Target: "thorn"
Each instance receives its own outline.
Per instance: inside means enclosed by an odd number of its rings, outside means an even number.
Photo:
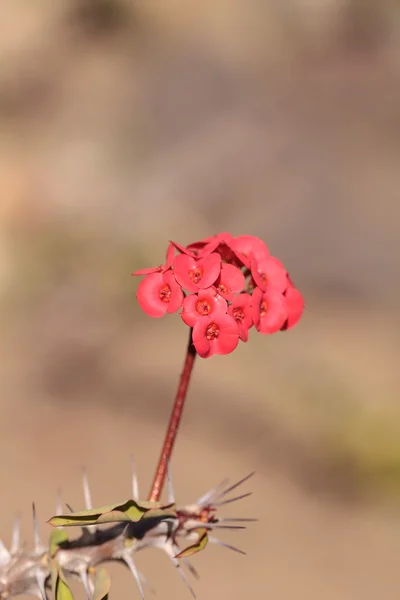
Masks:
[[[87,510],[91,510],[93,508],[89,484],[88,479],[87,472],[85,468],[83,468],[82,473],[83,490],[84,494],[85,506]]]
[[[132,558],[130,554],[126,551],[123,554],[122,559],[128,567],[134,578],[138,587],[142,600],[144,600],[144,594],[139,574]]]
[[[166,463],[167,487],[168,491],[168,503],[175,504],[175,498],[173,488],[172,480],[168,457],[166,455],[165,459]]]
[[[174,566],[177,568],[178,573],[185,584],[186,586],[189,590],[194,599],[196,599],[196,595],[192,587],[188,581],[184,572],[178,563]]]
[[[38,568],[35,573],[36,582],[38,586],[40,597],[43,600],[47,600],[47,596],[45,588],[45,585],[46,575]]]
[[[34,548],[35,552],[40,553],[44,551],[45,549],[40,537],[38,520],[37,519],[35,503],[32,503],[33,522],[34,538]]]
[[[220,482],[217,486],[208,491],[198,499],[195,503],[196,505],[203,506],[209,505],[213,497],[214,498],[216,499],[220,497],[220,490],[227,484],[229,480],[226,478]]]
[[[194,578],[198,580],[200,577],[198,572],[195,568],[191,563],[188,558],[182,558],[180,559],[185,566],[187,568]]]
[[[214,488],[202,496],[197,500],[196,504],[200,506],[204,506],[208,505],[219,506],[223,504],[216,504],[216,502],[221,500],[224,496],[235,489],[253,476],[256,472],[252,472],[234,484],[224,490],[222,488],[227,485],[229,480],[225,479]],[[241,496],[236,499],[239,499],[243,496]],[[228,501],[234,501],[233,499]]]
[[[217,519],[218,523],[222,523],[227,522],[227,523],[232,522],[257,522],[260,520],[256,518],[228,518],[230,517],[222,518],[218,518],[217,516]]]
[[[249,479],[255,474],[255,471],[251,472],[251,473],[244,477],[240,480],[223,491],[220,495],[220,497],[222,497],[226,495],[241,485]]]
[[[137,502],[139,501],[139,489],[135,463],[133,455],[131,458],[132,482],[132,488],[133,500]]]
[[[61,515],[63,511],[62,492],[60,488],[58,488],[57,493],[56,509],[56,513],[57,515]]]
[[[211,528],[213,529],[217,529],[236,530],[245,530],[246,528],[245,526],[233,525],[220,525],[218,524]]]
[[[241,550],[236,547],[226,543],[212,536],[209,536],[209,542],[214,544],[219,545],[230,550],[234,551],[243,555],[247,555],[245,554],[247,553]]]
[[[85,504],[86,510],[91,510],[93,507],[88,478],[87,472],[85,468],[83,468],[82,477],[84,497]],[[97,531],[96,525],[92,525],[87,527],[83,528],[84,533],[87,532],[91,534]]]
[[[175,567],[179,575],[190,592],[192,596],[196,599],[196,595],[185,574],[180,564],[178,559],[176,558],[176,554],[179,553],[180,549],[176,544],[169,544],[163,547]],[[190,564],[190,562],[188,567],[188,561],[184,561],[186,565],[193,574],[196,573],[195,577],[197,576],[197,572]]]
[[[3,566],[7,565],[11,558],[11,556],[9,552],[0,539],[0,567]]]
[[[249,492],[233,498],[232,498],[220,501],[221,502],[216,502],[212,503],[213,508],[214,507],[218,507],[237,501],[243,499],[252,495],[252,492]]]
[[[89,578],[86,566],[79,570],[79,576],[80,578],[87,595],[88,599],[89,600],[93,599],[92,598],[93,592],[92,586],[93,587]]]
[[[216,529],[238,530],[245,530],[246,528],[245,526],[233,525],[220,525],[218,520],[214,522],[205,523],[201,523],[201,528],[207,529],[208,531],[212,531]],[[197,525],[187,530],[189,534],[192,531],[197,531],[199,527],[199,525]]]
[[[156,590],[142,573],[138,571],[138,574],[139,578],[143,585],[147,587],[151,594],[154,595],[156,594]]]
[[[20,515],[16,515],[13,526],[10,551],[11,555],[15,555],[19,552],[20,548],[20,524],[21,522]]]

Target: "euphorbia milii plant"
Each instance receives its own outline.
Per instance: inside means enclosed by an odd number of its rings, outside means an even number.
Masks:
[[[138,286],[137,297],[143,311],[153,317],[179,312],[182,322],[189,327],[189,339],[184,366],[152,486],[147,500],[140,500],[136,475],[132,473],[132,498],[93,509],[86,473],[83,480],[86,510],[62,514],[62,506],[57,508],[57,514],[48,521],[55,528],[47,545],[41,542],[34,508],[34,550],[26,549],[20,544],[19,520],[14,527],[10,551],[0,541],[0,599],[28,594],[46,600],[51,589],[54,600],[74,600],[68,580],[80,579],[90,600],[105,600],[109,599],[110,577],[103,564],[111,561],[126,564],[135,579],[142,599],[144,578],[136,568],[135,553],[148,548],[158,548],[165,552],[194,596],[194,592],[185,574],[184,567],[193,575],[198,575],[188,558],[207,547],[208,543],[218,544],[240,553],[244,551],[222,541],[215,535],[219,529],[242,529],[249,518],[235,518],[220,516],[220,508],[249,496],[249,492],[236,495],[235,490],[250,479],[252,473],[230,486],[226,480],[190,504],[183,506],[176,502],[168,466],[176,437],[196,356],[207,358],[232,353],[240,342],[248,342],[250,329],[265,335],[287,330],[299,322],[304,306],[302,295],[295,287],[282,263],[270,254],[266,244],[258,238],[247,235],[234,237],[226,232],[185,246],[170,241],[167,250],[165,264],[133,273],[144,277]],[[163,502],[160,498],[166,475],[168,479],[168,498]],[[77,537],[70,538],[66,528],[81,531]]]
[[[251,327],[261,334],[271,334],[290,329],[300,320],[304,307],[303,297],[295,287],[284,265],[275,257],[271,255],[267,246],[261,239],[250,235],[242,235],[235,237],[228,233],[221,233],[184,246],[172,241],[168,245],[165,265],[137,271],[132,275],[145,275],[137,289],[138,302],[145,313],[154,318],[179,311],[182,321],[190,328],[188,345],[184,367],[179,384],[170,421],[150,494],[150,500],[158,500],[163,486],[166,472],[166,461],[170,458],[181,417],[195,357],[208,358],[216,354],[223,355],[233,352],[241,341],[247,343]]]

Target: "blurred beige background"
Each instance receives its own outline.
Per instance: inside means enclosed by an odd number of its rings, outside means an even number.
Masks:
[[[130,454],[136,457],[144,496],[149,487],[182,362],[187,331],[177,315],[154,321],[140,313],[134,296],[138,282],[129,275],[134,269],[161,263],[169,238],[185,244],[218,231],[260,236],[288,267],[308,306],[298,328],[269,338],[255,335],[232,355],[198,362],[172,467],[179,502],[188,502],[224,477],[239,478],[255,468],[252,497],[230,510],[230,514],[261,517],[246,533],[228,534],[223,538],[247,550],[245,559],[213,546],[194,559],[203,577],[196,588],[199,599],[259,597],[356,600],[399,599],[400,519],[399,299],[400,139],[400,6],[398,0],[263,0],[185,0],[2,0],[0,10],[0,215],[1,537],[8,542],[14,512],[23,511],[25,535],[30,542],[30,503],[35,498],[42,523],[54,512],[57,487],[74,507],[82,507],[81,465],[88,467],[96,505],[130,496]],[[149,551],[138,557],[138,564],[154,585],[159,598],[189,598],[188,593],[164,556]],[[113,570],[113,598],[140,597],[122,567]]]

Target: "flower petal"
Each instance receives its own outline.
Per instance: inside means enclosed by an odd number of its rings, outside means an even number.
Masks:
[[[284,296],[274,288],[262,294],[258,287],[253,294],[252,313],[255,326],[260,333],[269,334],[279,331],[287,319],[288,313],[286,302]]]
[[[229,301],[233,300],[234,294],[243,291],[245,284],[245,278],[241,270],[232,264],[223,263],[221,266],[221,273],[215,285],[219,294]]]
[[[186,254],[181,254],[176,256],[173,261],[173,268],[175,277],[179,284],[185,289],[192,292],[197,292],[199,288],[198,287],[189,276],[189,272],[197,268],[197,262],[195,258]]]
[[[194,257],[194,254],[187,248],[173,241],[170,241],[170,245],[171,244],[180,252],[185,255],[188,255]]]
[[[168,303],[162,301],[160,297],[160,291],[164,283],[164,276],[160,273],[152,273],[143,279],[138,286],[137,295],[138,302],[143,311],[150,316],[157,318],[162,317],[167,311]]]
[[[133,271],[131,275],[136,276],[140,276],[149,274],[154,273],[161,272],[162,270],[162,266],[156,266],[158,267],[147,268],[141,269],[134,272]]]
[[[202,316],[197,312],[196,307],[197,301],[198,303],[198,298],[197,294],[192,294],[185,297],[183,301],[183,309],[181,313],[181,318],[189,327],[193,327],[196,323]]]
[[[231,305],[228,309],[228,313],[234,318],[238,326],[240,339],[245,342],[248,340],[248,330],[253,326],[252,305],[252,296],[246,293],[242,293],[234,297]]]
[[[282,328],[284,330],[289,330],[297,324],[301,317],[305,306],[303,297],[301,293],[293,286],[289,286],[285,293],[285,298],[287,306],[288,314],[287,319]]]
[[[202,358],[206,358],[212,355],[213,353],[210,343],[206,336],[206,332],[207,328],[211,323],[211,319],[205,316],[200,318],[196,323],[193,328],[192,337],[193,343],[199,356]]]
[[[145,275],[157,272],[161,272],[163,273],[167,271],[171,266],[173,261],[174,255],[174,246],[172,242],[170,242],[167,249],[166,257],[166,261],[165,265],[160,265],[156,267],[140,269],[131,274],[135,276]]]
[[[251,270],[252,276],[257,286],[264,292],[272,288],[282,292],[286,289],[288,282],[287,277],[287,273],[281,262],[274,257],[269,257],[259,261],[252,254],[251,259]]]
[[[181,308],[184,300],[184,295],[181,287],[175,278],[174,274],[170,271],[164,274],[164,280],[169,286],[171,291],[171,295],[168,303],[167,304],[167,313],[171,314],[175,312]]]
[[[218,277],[220,273],[221,269],[221,256],[216,253],[211,253],[198,261],[199,265],[203,270],[203,276],[198,284],[199,288],[207,288],[214,284]]]
[[[241,235],[233,239],[232,245],[234,250],[241,255],[249,259],[252,254],[256,260],[263,260],[269,256],[269,251],[265,243],[259,238],[254,236],[248,235]]]
[[[166,262],[163,268],[164,272],[171,268],[174,258],[174,252],[175,248],[173,243],[171,242],[170,242],[167,249],[166,258]]]
[[[211,342],[215,354],[224,355],[232,352],[237,347],[239,340],[239,330],[235,319],[229,315],[223,315],[214,320],[219,327],[219,334],[217,338]]]

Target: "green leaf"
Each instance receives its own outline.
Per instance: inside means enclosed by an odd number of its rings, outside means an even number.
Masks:
[[[115,504],[78,512],[73,512],[67,515],[56,515],[47,522],[54,527],[89,526],[94,524],[124,522],[137,522],[144,518],[172,518],[176,517],[175,504],[166,505],[156,502],[142,502],[139,504],[133,500],[129,500],[121,504]]]
[[[208,532],[205,528],[197,530],[200,536],[198,541],[194,544],[186,548],[176,555],[176,558],[180,559],[181,558],[186,558],[204,549],[208,542]]]
[[[110,581],[110,577],[108,573],[105,568],[99,567],[101,568],[96,569],[95,583],[95,587],[94,591],[93,600],[108,600],[108,596],[110,589],[111,582]]]
[[[52,573],[52,593],[54,600],[74,600],[73,595],[67,583],[61,568],[57,563],[56,560],[53,560]]]
[[[59,548],[61,544],[69,540],[68,535],[65,531],[59,529],[52,531],[50,538],[50,555],[52,559]]]

